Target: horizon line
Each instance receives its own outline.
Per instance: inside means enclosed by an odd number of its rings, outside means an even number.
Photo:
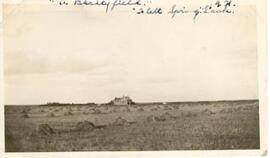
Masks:
[[[259,98],[255,99],[232,99],[224,100],[226,99],[216,100],[204,100],[194,101],[190,100],[186,101],[157,101],[155,102],[156,101],[146,102],[135,102],[135,104],[142,104],[159,103],[192,103],[209,102],[224,102],[241,101],[259,101]],[[47,103],[37,104],[4,104],[4,106],[34,106],[45,105],[49,105],[48,103],[53,103],[57,103],[61,105],[62,104],[67,104],[76,105],[80,104],[84,105],[91,104],[107,104],[108,102],[99,103],[93,102],[77,103],[69,102],[71,103],[57,102],[47,102]]]

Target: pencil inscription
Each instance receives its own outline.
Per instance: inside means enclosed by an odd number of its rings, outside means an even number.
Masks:
[[[135,14],[140,15],[154,15],[158,16],[163,15],[169,15],[173,20],[176,16],[185,15],[192,15],[192,17],[194,21],[195,22],[198,17],[202,15],[209,14],[207,15],[220,14],[231,14],[231,15],[235,13],[235,8],[237,5],[232,1],[234,0],[218,0],[213,2],[215,3],[209,3],[202,5],[194,7],[189,7],[185,5],[179,5],[173,4],[168,8],[157,6],[151,1],[149,0],[73,0],[73,2],[68,2],[68,0],[61,0],[57,1],[53,0],[49,0],[53,3],[59,4],[60,6],[64,6],[72,4],[72,5],[77,6],[86,6],[99,7],[103,7],[105,8],[105,12],[108,13],[113,11],[117,8],[122,7],[131,8],[131,9]]]

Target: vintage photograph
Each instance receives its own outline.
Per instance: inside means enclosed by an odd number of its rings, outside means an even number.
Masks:
[[[140,7],[153,5],[148,3],[143,5],[143,1],[135,2],[120,6],[109,4],[105,7],[100,4],[85,3],[77,1],[71,4],[57,3],[53,0],[50,5],[25,4],[3,4],[3,33],[4,105],[4,136],[5,152],[15,152],[116,151],[173,151],[196,150],[225,150],[260,149],[260,125],[259,112],[260,106],[259,87],[257,19],[256,5],[239,5],[235,2],[222,1],[211,4],[211,8],[207,5],[211,12],[197,10],[193,11],[194,7],[168,4],[164,7],[145,9]],[[223,7],[224,13],[218,11],[219,7]]]

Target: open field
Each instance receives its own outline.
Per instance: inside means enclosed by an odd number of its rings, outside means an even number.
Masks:
[[[251,100],[249,101],[231,101],[209,102],[196,102],[170,103],[164,104],[160,103],[136,104],[131,106],[95,105],[88,105],[46,106],[5,106],[5,148],[7,152],[55,151],[123,151],[160,150],[202,150],[225,149],[259,149],[259,109],[258,100]]]

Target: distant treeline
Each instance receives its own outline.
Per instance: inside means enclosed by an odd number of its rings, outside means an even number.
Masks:
[[[43,105],[40,106],[68,106],[73,105],[71,106],[76,106],[89,105],[87,106],[92,105],[97,105],[97,104],[92,102],[88,103],[63,103],[55,102],[51,102]]]
[[[251,99],[249,100],[226,100],[208,101],[187,101],[169,102],[134,102],[130,105],[132,106],[133,105],[145,106],[148,105],[159,105],[163,104],[164,105],[169,104],[167,105],[184,104],[188,104],[192,105],[199,104],[217,104],[235,102],[235,103],[244,102],[248,103],[251,102],[257,102],[260,100],[256,99]],[[111,102],[99,104],[93,102],[85,103],[64,103],[54,102],[50,102],[46,104],[30,105],[4,105],[7,106],[96,106],[109,105],[113,105],[113,103]],[[115,105],[118,106],[127,106],[125,105]]]
[[[168,104],[172,105],[175,104],[212,104],[221,103],[219,104],[224,103],[236,102],[235,103],[243,102],[241,103],[246,102],[257,102],[260,100],[256,99],[251,99],[249,100],[225,100],[209,101],[186,101],[170,102],[145,102],[135,103],[138,105],[151,105],[149,104],[153,105]]]

